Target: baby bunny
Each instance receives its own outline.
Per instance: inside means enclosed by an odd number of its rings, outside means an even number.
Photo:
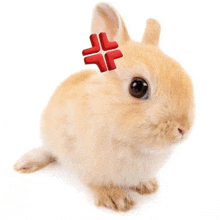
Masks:
[[[160,29],[159,23],[153,19],[148,19],[144,35],[141,43],[134,42],[130,38],[124,23],[118,12],[110,4],[100,3],[94,9],[91,29],[91,33],[107,32],[109,41],[117,41],[123,57],[114,61],[118,69],[101,73],[95,70],[82,71],[71,76],[58,87],[52,96],[42,115],[41,128],[43,146],[32,150],[24,155],[15,163],[14,169],[22,173],[30,173],[42,168],[52,162],[57,161],[69,167],[94,193],[97,204],[114,210],[125,211],[133,207],[134,203],[129,195],[129,189],[142,194],[154,193],[158,187],[156,177],[158,171],[167,160],[176,144],[186,137],[192,126],[194,111],[193,86],[189,77],[179,63],[166,55],[158,48]]]

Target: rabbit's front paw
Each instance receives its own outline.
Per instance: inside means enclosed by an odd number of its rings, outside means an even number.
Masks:
[[[138,192],[138,193],[143,195],[146,194],[150,194],[155,192],[158,188],[158,184],[156,179],[152,179],[154,180],[151,180],[145,183],[141,183],[137,186],[134,187],[130,187],[132,190]]]
[[[134,203],[126,192],[126,191],[119,187],[117,187],[110,185],[111,186],[92,187],[92,188],[96,195],[96,205],[99,206],[103,206],[116,211],[127,211],[133,207],[134,205]]]

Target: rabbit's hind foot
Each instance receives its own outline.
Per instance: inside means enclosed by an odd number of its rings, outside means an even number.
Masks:
[[[36,171],[46,166],[50,163],[55,161],[55,158],[49,153],[42,148],[36,148],[34,149],[20,157],[20,159],[16,161],[16,162],[14,165],[14,170],[19,172],[22,173],[31,173]]]

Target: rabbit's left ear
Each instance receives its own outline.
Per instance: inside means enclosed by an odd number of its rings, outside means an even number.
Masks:
[[[100,3],[95,6],[93,13],[92,23],[91,28],[91,34],[98,34],[101,32],[105,32],[107,35],[109,41],[116,41],[120,44],[124,43],[130,39],[127,30],[123,21],[121,17],[117,11],[111,6],[108,4],[104,3]]]

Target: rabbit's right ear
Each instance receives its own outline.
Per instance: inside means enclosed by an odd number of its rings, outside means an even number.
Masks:
[[[99,34],[100,32],[104,32],[106,33],[109,40],[110,41],[116,41],[120,44],[124,43],[130,39],[127,30],[123,21],[121,17],[117,11],[111,6],[108,4],[104,3],[100,3],[95,6],[93,13],[91,29],[91,34]]]
[[[143,36],[142,42],[146,44],[150,44],[153,45],[158,46],[160,34],[161,29],[160,26],[159,22],[156,20],[151,18],[147,20],[147,22],[144,35]]]

